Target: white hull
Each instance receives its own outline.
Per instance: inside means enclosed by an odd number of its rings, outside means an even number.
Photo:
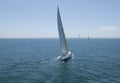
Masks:
[[[67,52],[69,53],[63,56],[58,56],[57,58],[61,61],[66,61],[72,58],[73,56],[73,54],[71,52]]]

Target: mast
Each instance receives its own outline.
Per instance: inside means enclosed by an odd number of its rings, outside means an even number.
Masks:
[[[57,7],[57,18],[58,30],[60,43],[61,51],[63,56],[68,52],[71,50],[69,48],[68,45],[64,32],[62,23],[60,14],[59,9],[59,7]]]

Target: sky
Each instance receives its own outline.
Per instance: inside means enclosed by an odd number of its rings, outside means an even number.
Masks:
[[[57,23],[57,5],[59,5],[60,12],[63,25],[65,33],[67,38],[78,38],[78,36],[85,38],[86,38],[88,34],[91,38],[120,38],[120,0],[0,0],[0,38],[58,38]]]

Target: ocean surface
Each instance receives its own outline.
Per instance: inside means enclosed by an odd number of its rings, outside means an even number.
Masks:
[[[74,55],[73,59],[68,61],[67,63],[61,62],[56,59],[57,56],[60,56],[61,52],[60,51],[59,40],[57,39],[0,39],[0,83],[120,83],[120,39],[89,39],[91,40],[85,39],[68,39],[69,46]]]

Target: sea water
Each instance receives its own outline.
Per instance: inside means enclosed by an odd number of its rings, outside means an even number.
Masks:
[[[62,62],[57,60],[56,58],[61,55],[59,43],[59,39],[46,39],[42,38],[44,39],[0,39],[0,83],[120,83],[120,39],[71,39],[67,39],[71,50],[74,55],[74,58],[65,63]]]

